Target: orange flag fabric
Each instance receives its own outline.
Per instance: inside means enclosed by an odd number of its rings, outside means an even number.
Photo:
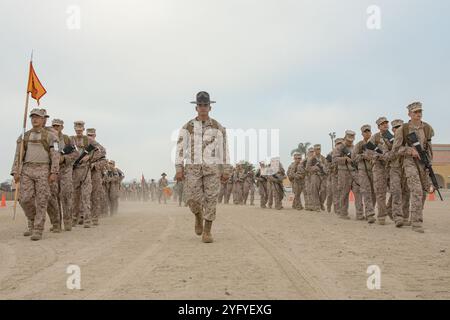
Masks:
[[[31,93],[32,98],[36,99],[37,101],[38,106],[39,104],[39,100],[42,96],[46,94],[46,90],[41,83],[35,72],[31,60],[30,63],[29,78],[28,83],[27,92]]]

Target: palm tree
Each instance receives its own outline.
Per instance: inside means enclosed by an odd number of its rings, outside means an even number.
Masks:
[[[254,165],[247,161],[244,161],[243,165],[244,171],[245,172],[255,171],[254,170]]]
[[[291,156],[296,152],[298,152],[305,156],[307,155],[307,151],[311,144],[312,143],[307,142],[305,143],[299,143],[297,148],[291,151]]]

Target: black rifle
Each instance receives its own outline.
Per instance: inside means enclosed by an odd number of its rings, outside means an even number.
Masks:
[[[429,173],[429,177],[431,178],[432,183],[440,198],[442,202],[443,200],[442,196],[440,192],[440,190],[439,192],[440,187],[437,181],[430,159],[429,159],[427,151],[423,149],[416,134],[417,133],[413,132],[409,134],[408,134],[407,138],[409,142],[410,146],[414,147],[418,153],[420,157],[420,161],[424,164],[425,168],[428,169]]]
[[[286,195],[285,193],[284,186],[282,184],[282,178],[277,174],[273,174],[272,177],[278,181],[274,182],[276,181],[272,181],[272,183],[274,187],[279,193],[279,194],[283,195],[283,199]]]
[[[351,159],[351,155],[352,155],[350,150],[347,149],[347,147],[344,147],[342,151],[344,155],[345,156]],[[355,183],[359,188],[360,186],[360,185],[354,178],[349,168],[348,169],[348,165],[347,160],[345,164],[347,168],[347,170],[348,170],[354,184]],[[358,172],[358,168],[357,164],[356,164],[351,160],[350,163],[353,168]]]
[[[66,145],[60,153],[63,155],[67,155],[73,153],[76,149],[74,145],[70,144],[69,144],[67,145]]]
[[[326,158],[326,159],[330,164],[332,161],[332,155],[330,154],[328,154]]]
[[[351,159],[352,153],[351,155],[351,151],[346,148],[348,147],[344,147],[342,151],[343,155]],[[350,161],[351,166],[356,170],[358,170],[358,168],[356,164],[352,161]]]
[[[314,158],[311,161],[311,165],[313,166],[317,165],[320,171],[323,175],[327,175],[326,174],[323,167],[319,161],[318,161],[316,157],[312,157]]]
[[[368,150],[375,151],[380,154],[383,154],[383,151],[376,145],[370,141],[368,143],[363,146],[363,150],[367,149]]]
[[[392,145],[394,141],[394,135],[388,130],[382,134],[382,137],[388,141]]]
[[[73,165],[73,167],[77,167],[80,163],[83,158],[88,155],[88,154],[96,149],[96,147],[91,144],[89,144],[83,151],[80,155],[76,160]]]
[[[374,189],[372,178],[368,169],[367,163],[365,159],[363,158],[361,161],[363,162],[365,171],[370,183],[371,191],[373,196],[375,194]],[[363,152],[367,150],[375,150],[371,148],[374,147],[381,152],[373,143],[369,141],[368,143],[366,144],[363,144],[362,148]],[[370,147],[367,147],[367,144],[369,144],[370,144]]]

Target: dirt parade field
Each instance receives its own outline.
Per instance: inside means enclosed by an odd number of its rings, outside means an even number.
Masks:
[[[118,216],[103,218],[99,227],[88,229],[77,227],[71,232],[56,234],[45,231],[42,241],[34,242],[22,235],[26,225],[23,213],[19,209],[16,221],[12,220],[12,203],[0,209],[0,299],[450,299],[450,214],[447,202],[427,202],[425,213],[425,234],[412,232],[410,227],[395,228],[392,220],[385,226],[353,220],[355,211],[351,211],[352,221],[339,220],[333,213],[318,213],[292,210],[285,202],[285,210],[278,211],[251,206],[221,205],[212,229],[215,243],[204,244],[194,233],[194,218],[187,208],[178,206],[172,202],[166,205],[152,203],[122,202]],[[69,265],[78,265],[81,272],[81,289],[68,289],[67,282],[70,274],[67,269]],[[369,266],[378,266],[380,270],[380,289],[368,290],[367,281],[371,274],[367,273]]]

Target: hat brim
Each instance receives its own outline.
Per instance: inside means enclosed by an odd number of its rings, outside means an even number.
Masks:
[[[211,101],[207,104],[212,104],[216,103],[216,101]],[[189,103],[194,104],[199,104],[195,101],[192,101]]]
[[[42,115],[37,113],[31,113],[29,116],[30,118],[34,115],[44,118],[46,117]]]

